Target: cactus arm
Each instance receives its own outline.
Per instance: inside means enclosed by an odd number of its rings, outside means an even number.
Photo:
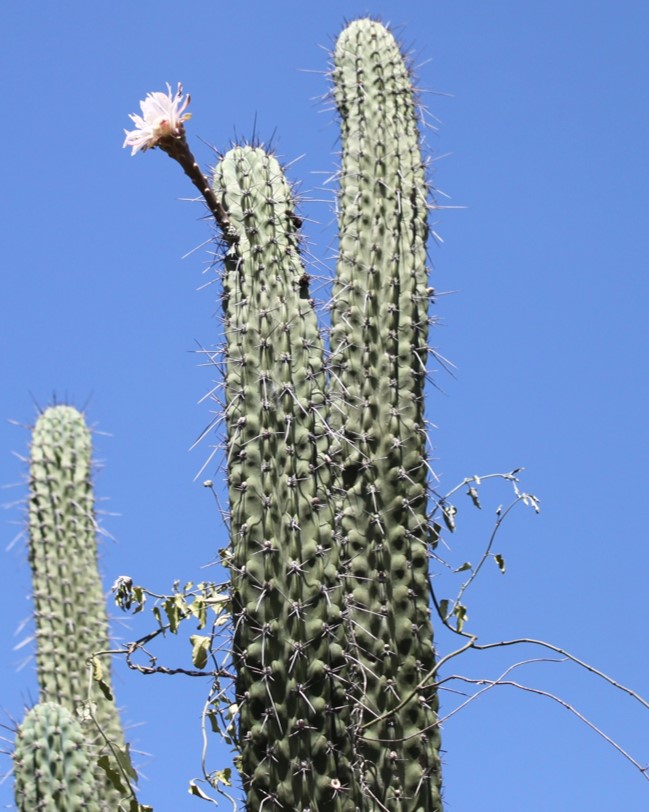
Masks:
[[[343,633],[338,605],[341,590],[333,540],[327,455],[328,429],[324,421],[324,366],[321,340],[298,249],[293,197],[277,161],[261,149],[245,147],[230,150],[216,168],[214,189],[239,237],[226,252],[223,286],[223,303],[226,340],[225,406],[231,534],[230,568],[232,581],[234,634],[233,656],[238,675],[236,684],[242,773],[248,810],[354,810],[345,704]]]
[[[399,711],[399,704],[434,666],[428,571],[427,475],[423,400],[426,362],[429,296],[426,261],[428,197],[411,82],[401,53],[391,34],[378,22],[365,19],[353,22],[339,35],[334,56],[334,93],[341,120],[343,149],[339,203],[339,258],[331,308],[331,398],[344,406],[332,420],[341,437],[341,474],[337,482],[339,505],[337,533],[346,567],[347,607],[351,656],[358,665],[357,723],[359,755],[365,766],[363,780],[369,795],[390,809],[441,810],[436,690],[423,688]]]

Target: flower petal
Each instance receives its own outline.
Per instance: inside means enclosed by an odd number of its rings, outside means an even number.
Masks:
[[[140,102],[141,114],[130,114],[130,118],[137,129],[131,131],[125,130],[126,137],[123,145],[132,147],[132,156],[139,150],[145,151],[156,146],[161,138],[170,135],[178,135],[181,131],[183,122],[189,119],[192,115],[184,112],[190,101],[190,95],[183,99],[182,85],[179,83],[175,94],[172,95],[171,87],[167,82],[167,93],[157,91],[148,93],[146,98]]]

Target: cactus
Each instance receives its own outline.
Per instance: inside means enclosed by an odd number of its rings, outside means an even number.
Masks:
[[[412,87],[401,54],[390,32],[372,20],[359,20],[342,32],[335,49],[335,96],[344,129],[340,200],[340,255],[331,308],[331,350],[326,387],[321,346],[304,271],[299,261],[293,202],[276,160],[258,149],[238,148],[228,153],[217,167],[213,191],[238,236],[226,253],[223,297],[226,340],[226,405],[228,476],[231,511],[232,574],[242,774],[249,808],[441,810],[437,698],[434,686],[421,687],[435,665],[429,605],[427,489],[423,408],[429,301],[426,261],[428,191],[420,150]]]
[[[347,728],[345,724],[344,641],[340,607],[341,586],[336,565],[329,469],[325,459],[330,435],[324,417],[325,376],[322,344],[298,248],[292,195],[277,161],[259,148],[246,147],[230,150],[218,166],[213,186],[240,237],[226,257],[223,293],[226,341],[226,405],[228,472],[232,545],[229,558],[235,626],[233,656],[238,672],[235,698],[240,710],[239,742],[242,754],[242,773],[249,809],[274,808],[343,810],[356,808],[351,798],[339,796],[338,788],[352,781]]]
[[[83,730],[80,724],[68,709],[57,703],[45,702],[36,705],[28,712],[18,730],[13,757],[15,780],[14,790],[17,807],[22,812],[99,812],[101,808],[97,800],[97,788]]]
[[[339,37],[334,58],[334,93],[342,124],[343,157],[340,192],[340,252],[331,308],[330,348],[326,355],[301,257],[293,195],[276,159],[259,147],[235,147],[220,160],[209,187],[186,144],[183,122],[189,118],[181,91],[149,94],[125,142],[134,152],[158,146],[178,161],[206,199],[226,244],[222,299],[225,333],[225,416],[231,544],[225,558],[231,574],[232,658],[236,671],[233,708],[238,711],[235,738],[248,812],[291,810],[298,812],[441,812],[439,739],[427,551],[436,542],[428,521],[423,393],[427,353],[428,303],[426,256],[428,195],[410,78],[393,36],[379,23],[366,19],[353,22]],[[106,623],[96,561],[90,467],[90,441],[82,417],[68,407],[56,407],[43,414],[33,436],[30,559],[33,567],[42,701],[54,700],[71,710],[86,698],[85,661],[93,653],[107,648]],[[97,694],[97,718],[110,737],[121,741],[114,707]],[[132,581],[122,577],[118,591],[120,605],[130,607]]]
[[[95,761],[104,746],[104,736],[110,740],[113,751],[123,754],[123,766],[129,764],[119,717],[110,693],[110,675],[103,668],[102,679],[89,681],[88,658],[93,654],[108,648],[108,627],[104,596],[97,565],[96,525],[91,477],[91,437],[82,415],[74,407],[59,405],[46,409],[39,417],[33,432],[30,459],[29,530],[29,559],[32,575],[37,647],[37,664],[41,703],[57,703],[74,714],[89,699],[94,707],[94,715],[103,733],[102,737],[91,717],[83,724],[88,743],[94,743]],[[122,796],[98,767],[98,778],[105,784],[104,808],[114,810]]]
[[[345,571],[346,601],[357,690],[355,724],[362,730],[359,745],[364,785],[371,796],[392,808],[440,810],[439,730],[436,723],[437,699],[434,687],[417,688],[435,664],[429,606],[428,549],[431,537],[427,515],[427,468],[425,454],[424,400],[430,297],[426,259],[428,192],[420,149],[413,92],[406,65],[392,36],[381,24],[365,19],[352,22],[339,36],[334,53],[334,91],[342,126],[342,163],[339,199],[339,256],[331,310],[331,400],[346,407],[333,410],[331,424],[341,437],[340,469],[335,488],[340,495],[337,530]]]

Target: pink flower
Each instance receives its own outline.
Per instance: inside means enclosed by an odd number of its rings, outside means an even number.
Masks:
[[[123,146],[132,148],[132,156],[140,150],[144,151],[156,146],[161,138],[171,135],[177,135],[181,132],[183,122],[191,117],[191,113],[184,113],[191,99],[188,94],[183,101],[182,86],[179,82],[177,92],[172,96],[171,86],[167,83],[168,94],[161,92],[151,92],[140,104],[142,115],[133,114],[129,116],[137,128],[132,131],[125,130],[126,137]]]

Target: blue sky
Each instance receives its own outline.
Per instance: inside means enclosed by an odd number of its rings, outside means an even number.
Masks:
[[[288,175],[301,186],[311,252],[333,272],[332,192],[321,187],[334,168],[338,125],[326,99],[328,52],[345,19],[370,13],[392,23],[412,55],[431,125],[425,136],[440,202],[454,207],[433,216],[443,246],[431,245],[434,287],[451,294],[439,297],[433,342],[455,366],[455,377],[436,372],[428,403],[436,469],[446,490],[466,476],[525,467],[522,486],[542,498],[542,512],[516,511],[497,539],[508,566],[506,577],[491,566],[467,598],[471,630],[487,641],[523,636],[550,640],[649,696],[647,641],[649,546],[644,512],[649,400],[646,369],[648,280],[643,250],[648,210],[649,68],[646,47],[649,7],[638,0],[589,2],[354,2],[114,3],[5,4],[0,14],[0,61],[8,110],[1,135],[4,212],[1,314],[0,483],[4,484],[3,548],[22,528],[28,431],[7,421],[28,425],[53,396],[84,407],[96,432],[97,486],[104,526],[116,541],[102,541],[102,568],[107,586],[121,573],[162,592],[174,581],[211,577],[202,567],[226,541],[214,503],[195,477],[210,453],[210,440],[188,450],[212,416],[202,396],[213,387],[214,370],[201,366],[195,347],[215,345],[220,336],[216,287],[198,290],[210,277],[208,244],[212,230],[179,167],[158,151],[132,158],[121,146],[129,115],[147,92],[181,80],[193,99],[188,136],[200,164],[209,168],[217,149],[255,133],[292,164]],[[649,784],[626,760],[562,708],[546,700],[501,686],[449,719],[443,731],[447,812],[526,812],[648,808]],[[179,677],[141,677],[119,667],[114,686],[128,722],[143,774],[141,798],[159,810],[201,808],[185,789],[199,770],[204,683]],[[541,664],[517,672],[520,681],[562,695],[642,763],[649,763],[648,711],[569,665]],[[31,611],[24,541],[3,555],[0,571],[0,709],[14,719],[36,695],[33,662],[18,671],[27,650],[12,651],[25,634],[17,626]],[[506,490],[485,487],[481,515],[462,497],[451,555],[456,563],[477,558]],[[494,679],[511,663],[539,655],[529,648],[469,658],[449,672]],[[189,642],[168,646],[170,665],[189,658]],[[145,626],[114,626],[115,634],[132,640]],[[216,739],[209,750],[212,768],[226,764]],[[0,806],[12,804],[11,779],[0,786]],[[440,633],[438,647],[446,653],[457,642]],[[450,596],[452,582],[439,579],[440,591]],[[442,695],[443,710],[458,698]]]

